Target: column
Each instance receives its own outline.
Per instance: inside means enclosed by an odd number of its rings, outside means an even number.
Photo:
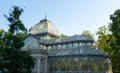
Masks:
[[[74,43],[71,43],[72,45],[71,49],[75,48],[74,47]]]
[[[72,56],[71,61],[72,61],[71,64],[72,62],[71,67],[71,71],[73,71],[73,63],[74,61]]]
[[[38,60],[37,63],[37,73],[40,73],[40,62],[41,58],[36,59]]]
[[[81,55],[79,58],[79,72],[81,72]]]
[[[44,64],[45,68],[44,66],[45,70],[44,68],[45,71],[43,72],[47,73],[48,70],[47,67],[48,69],[47,64],[47,58],[44,59],[44,63],[45,65]]]
[[[89,61],[90,62],[89,56],[87,56],[87,61],[88,71],[89,73],[89,67],[90,69],[89,65]]]
[[[79,43],[77,43],[77,49],[79,49]]]
[[[61,44],[61,51],[63,48],[63,44]]]
[[[68,44],[66,44],[67,55],[69,55],[69,53]]]
[[[81,47],[81,43],[79,41],[78,45],[79,49]]]

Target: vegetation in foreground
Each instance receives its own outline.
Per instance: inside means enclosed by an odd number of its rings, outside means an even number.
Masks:
[[[23,39],[26,34],[26,30],[27,31],[25,27],[24,26],[24,25],[20,19],[20,15],[21,15],[23,11],[24,10],[16,6],[13,6],[13,11],[12,9],[9,13],[9,16],[5,15],[4,15],[9,22],[8,27],[9,25],[9,29],[6,33],[5,31],[1,29],[0,32],[0,72],[3,73],[31,73],[31,69],[33,68],[34,64],[33,58],[30,56],[30,52],[28,51],[21,50],[21,46],[22,47],[24,46]]]
[[[26,30],[27,31],[24,25],[20,19],[20,15],[21,15],[23,11],[24,10],[16,6],[13,6],[13,10],[10,11],[9,16],[5,15],[10,24],[8,24],[9,28],[9,29],[6,33],[2,28],[0,31],[0,71],[3,73],[31,73],[31,70],[34,65],[33,59],[30,55],[30,52],[28,51],[24,51],[20,49],[20,48],[24,46],[23,40],[22,40],[26,34]],[[111,22],[108,27],[104,26],[100,27],[97,32],[96,34],[98,35],[98,48],[104,51],[112,57],[112,63],[113,73],[120,73],[120,41],[120,9],[117,10],[113,13],[115,14],[110,15],[110,18]],[[90,33],[89,31],[85,31],[81,34],[86,34],[90,37],[93,37]],[[61,37],[67,37],[67,35],[61,34]]]

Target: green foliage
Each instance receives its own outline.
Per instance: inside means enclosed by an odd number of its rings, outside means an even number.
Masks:
[[[4,48],[6,43],[3,41],[4,30],[0,30],[0,60],[2,58],[2,54],[5,52],[2,52],[3,48]],[[1,60],[0,62],[1,64]]]
[[[63,38],[68,37],[68,36],[62,33],[60,36],[62,37],[60,38]]]
[[[0,48],[5,47],[5,42],[1,39],[3,39],[4,30],[0,30]]]
[[[21,15],[23,11],[24,10],[16,6],[13,6],[13,10],[11,10],[10,14],[9,12],[9,17],[6,15],[4,15],[10,23],[9,26],[10,27],[9,30],[11,33],[17,33],[21,31],[26,31],[26,29],[24,25],[20,19],[20,15]]]
[[[116,69],[118,69],[118,67],[119,66],[115,66],[120,64],[118,64],[120,60],[117,56],[114,56],[116,46],[117,46],[115,41],[115,37],[111,34],[106,32],[109,30],[108,27],[103,26],[102,28],[101,26],[97,32],[98,37],[99,35],[98,40],[98,48],[104,51],[112,57],[113,68],[113,72],[115,73],[119,73],[119,72],[115,72]],[[118,70],[116,70],[118,71],[120,70]],[[117,60],[118,60],[118,61],[117,62]]]
[[[5,47],[4,50],[1,51],[5,52],[1,55],[3,56],[1,60],[2,63],[0,63],[1,70],[2,72],[11,73],[31,73],[28,71],[31,71],[31,67],[32,69],[31,64],[33,67],[34,64],[32,60],[32,58],[33,57],[29,56],[29,52],[25,51],[18,50],[14,48],[11,48]]]
[[[89,38],[93,38],[93,34],[88,30],[84,30],[82,33],[82,35],[85,35],[89,37]]]
[[[98,40],[98,45],[99,49],[103,50],[107,53],[112,57],[112,63],[113,73],[120,73],[120,62],[119,64],[120,60],[120,9],[119,9],[115,11],[113,15],[110,15],[110,18],[111,22],[109,26],[110,27],[106,27],[104,26],[100,28],[99,29],[97,33],[98,37],[99,35]],[[111,33],[106,32],[108,31]]]
[[[118,55],[120,54],[119,52],[120,48],[120,9],[119,9],[117,10],[116,10],[114,14],[110,16],[110,20],[113,22],[110,24],[110,31],[111,31],[113,36],[114,36],[116,40],[115,39],[116,43],[115,44],[117,45],[115,49],[115,51],[116,49],[115,54]]]
[[[108,32],[108,28],[105,26],[103,26],[99,28],[96,34],[98,35],[98,48],[104,51],[108,54],[111,55],[112,54],[111,45],[110,47],[111,41],[113,39],[111,35],[109,34],[108,34],[107,30]]]
[[[30,56],[30,52],[29,51],[21,50],[21,47],[25,46],[24,45],[23,39],[26,35],[26,32],[21,32],[23,31],[27,30],[26,29],[22,23],[21,22],[20,18],[19,18],[23,11],[21,8],[14,6],[13,9],[14,10],[9,13],[9,17],[6,16],[7,20],[10,22],[9,27],[10,27],[8,32],[4,32],[3,30],[0,30],[0,71],[3,73],[31,73],[31,69],[33,68],[34,64],[33,58]]]
[[[112,47],[114,51],[112,55],[113,67],[113,72],[116,73],[120,73],[120,62],[119,64],[120,60],[120,9],[119,9],[115,11],[113,15],[110,15],[110,20],[112,21],[109,26],[110,28],[111,33],[112,31],[112,35],[115,39],[113,43],[112,41],[111,47],[111,49]]]

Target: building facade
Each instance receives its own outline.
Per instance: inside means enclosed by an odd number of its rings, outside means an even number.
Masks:
[[[34,73],[112,73],[112,71],[111,60],[109,56],[102,51],[97,49],[93,47],[93,43],[94,41],[93,39],[88,37],[84,35],[78,35],[70,36],[62,38],[60,36],[59,32],[56,27],[52,24],[52,22],[46,19],[44,19],[42,20],[31,28],[28,35],[24,38],[25,45],[23,49],[31,51],[31,54],[34,58],[35,65],[32,71]]]

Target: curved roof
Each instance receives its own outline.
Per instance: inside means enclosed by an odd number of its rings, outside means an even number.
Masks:
[[[82,56],[87,56],[85,55],[90,56],[104,56],[102,57],[107,56],[109,56],[104,52],[102,51],[92,47],[82,47],[78,48],[72,48],[68,50],[69,49],[65,49],[54,51],[53,50],[49,51],[49,55],[50,57],[59,56],[77,56],[81,55]]]
[[[59,36],[59,32],[56,27],[52,24],[52,22],[46,19],[44,19],[42,20],[31,28],[29,33],[37,35],[35,34],[44,34],[45,33],[50,34],[55,36]]]

